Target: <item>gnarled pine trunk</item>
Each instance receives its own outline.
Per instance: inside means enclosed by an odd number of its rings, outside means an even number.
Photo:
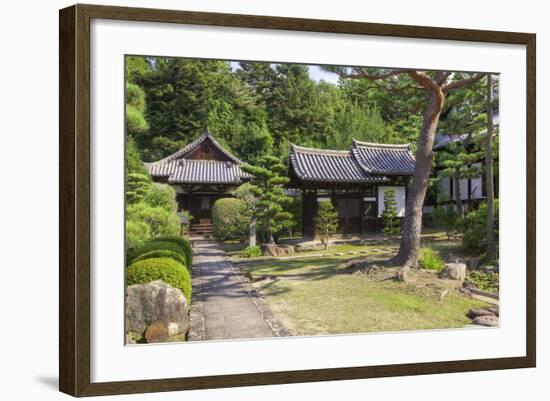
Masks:
[[[433,156],[433,143],[441,111],[443,107],[445,96],[441,88],[433,88],[428,91],[426,108],[423,115],[423,123],[417,143],[416,158],[416,166],[408,193],[406,205],[402,237],[399,252],[389,263],[403,266],[396,279],[403,281],[407,281],[407,273],[410,268],[416,266],[420,244],[420,239],[422,224],[422,211],[432,166]]]

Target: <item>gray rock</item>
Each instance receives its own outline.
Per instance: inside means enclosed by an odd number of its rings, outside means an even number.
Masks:
[[[471,297],[472,295],[471,290],[468,288],[464,287],[460,287],[458,290],[459,292],[468,297]]]
[[[498,317],[499,315],[499,305],[495,305],[488,308],[486,309],[491,312],[496,316]]]
[[[482,315],[484,316],[479,316],[473,319],[473,324],[491,327],[498,326],[499,324],[499,318],[493,315]]]
[[[128,286],[126,292],[126,331],[143,334],[149,325],[157,321],[161,322],[167,327],[169,336],[186,333],[189,328],[189,307],[181,290],[173,287],[159,280],[146,284],[141,284]]]
[[[291,255],[295,253],[295,247],[292,245],[280,245],[269,243],[261,244],[261,251],[263,256],[276,256]]]
[[[467,315],[469,318],[474,319],[480,316],[496,316],[496,314],[489,309],[477,308],[475,309],[470,309],[470,310]]]
[[[440,276],[441,278],[445,278],[453,280],[464,281],[466,277],[466,265],[463,263],[445,263],[445,268],[441,271]]]

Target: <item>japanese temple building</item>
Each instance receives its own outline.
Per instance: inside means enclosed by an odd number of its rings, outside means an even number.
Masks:
[[[395,191],[399,217],[404,215],[408,181],[414,170],[415,161],[408,145],[373,144],[354,140],[351,149],[343,151],[309,148],[292,145],[288,163],[289,190],[303,196],[303,237],[315,237],[315,220],[318,201],[330,199],[337,209],[339,222],[338,232],[345,235],[378,232],[382,227],[380,217],[384,207],[384,192],[391,189]],[[154,181],[170,184],[174,187],[179,208],[190,212],[193,217],[191,228],[191,235],[210,235],[212,231],[212,206],[217,199],[231,196],[231,191],[253,177],[241,169],[243,162],[221,146],[208,131],[180,150],[165,158],[146,165]]]
[[[154,181],[167,183],[173,186],[176,192],[176,198],[180,209],[188,210],[193,217],[190,234],[210,236],[212,232],[212,206],[217,199],[224,197],[231,197],[230,192],[252,177],[240,168],[243,162],[226,150],[215,139],[208,131],[180,150],[169,156],[156,162],[147,164],[149,171]]]
[[[288,174],[290,179],[289,188],[301,190],[303,198],[303,237],[315,237],[315,219],[318,202],[322,200],[331,200],[338,212],[338,233],[348,235],[377,232],[382,229],[381,218],[384,207],[384,193],[388,190],[394,190],[397,203],[398,216],[404,216],[408,182],[414,171],[415,161],[408,144],[404,145],[373,144],[354,140],[351,149],[345,151],[310,148],[293,145],[290,152]]]

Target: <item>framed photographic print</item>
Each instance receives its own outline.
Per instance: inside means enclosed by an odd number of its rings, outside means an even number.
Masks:
[[[76,396],[132,393],[533,367],[536,359],[535,268],[535,34],[84,5],[60,10],[60,391]]]

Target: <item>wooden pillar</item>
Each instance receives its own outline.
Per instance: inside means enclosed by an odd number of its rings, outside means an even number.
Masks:
[[[363,235],[364,233],[364,189],[365,188],[361,187],[360,196],[360,209],[359,213],[360,213],[359,219],[360,223],[360,234]]]
[[[306,212],[305,214],[306,208],[306,190],[304,189],[302,189],[302,238],[305,238],[306,234]]]
[[[191,188],[188,193],[188,197],[189,211],[191,214],[192,206],[192,193]],[[194,218],[195,216],[190,215]],[[196,220],[195,223],[197,223]],[[195,219],[191,220],[192,221]],[[191,222],[190,225],[191,227]]]

